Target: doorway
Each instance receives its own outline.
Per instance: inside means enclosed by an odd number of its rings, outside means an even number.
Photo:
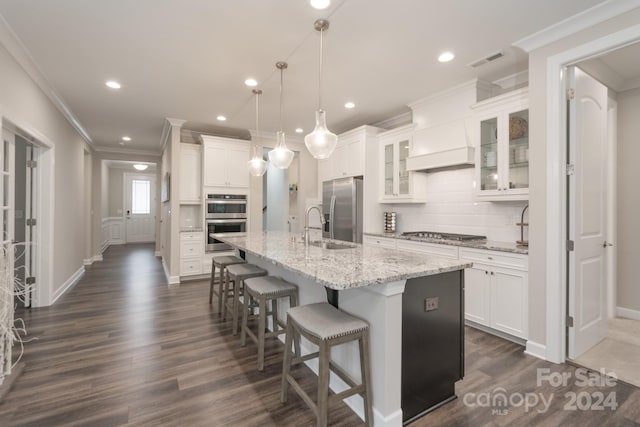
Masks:
[[[295,232],[299,231],[298,216],[298,200],[297,195],[299,175],[299,152],[296,151],[291,165],[286,169],[279,169],[268,163],[267,171],[263,177],[263,184],[262,188],[263,192],[262,227],[263,231],[284,231]],[[265,148],[263,153],[266,158],[270,149]]]
[[[155,174],[140,174],[124,173],[124,199],[125,219],[126,243],[132,243],[155,242],[155,209],[156,205],[155,178]]]

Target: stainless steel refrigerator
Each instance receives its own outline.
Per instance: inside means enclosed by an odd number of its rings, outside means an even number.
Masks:
[[[344,178],[323,182],[323,214],[326,221],[323,232],[323,237],[346,241],[361,243],[363,231],[362,227],[363,219],[363,181],[362,177],[357,177],[353,178]]]

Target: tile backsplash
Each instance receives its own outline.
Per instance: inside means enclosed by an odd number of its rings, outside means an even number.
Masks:
[[[475,179],[473,168],[461,169],[427,173],[427,203],[418,205],[408,204],[389,205],[385,210],[397,212],[397,232],[426,230],[431,231],[484,235],[490,240],[501,241],[515,241],[520,239],[520,227],[516,226],[520,219],[521,211],[527,205],[526,201],[495,202],[475,201],[473,184]],[[525,214],[525,223],[528,217],[528,210]],[[525,240],[528,230],[525,227]]]

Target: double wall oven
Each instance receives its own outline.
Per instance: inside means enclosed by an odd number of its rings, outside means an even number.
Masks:
[[[206,201],[206,233],[207,239],[206,252],[217,252],[231,250],[230,246],[211,236],[213,234],[235,233],[240,232],[246,232],[247,216],[247,195],[215,194],[208,194]]]

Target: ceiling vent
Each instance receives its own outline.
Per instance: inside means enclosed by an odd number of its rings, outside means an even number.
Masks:
[[[492,54],[486,57],[473,62],[467,65],[474,68],[475,68],[479,67],[485,64],[496,60],[504,56],[504,55],[501,50],[497,52]]]

